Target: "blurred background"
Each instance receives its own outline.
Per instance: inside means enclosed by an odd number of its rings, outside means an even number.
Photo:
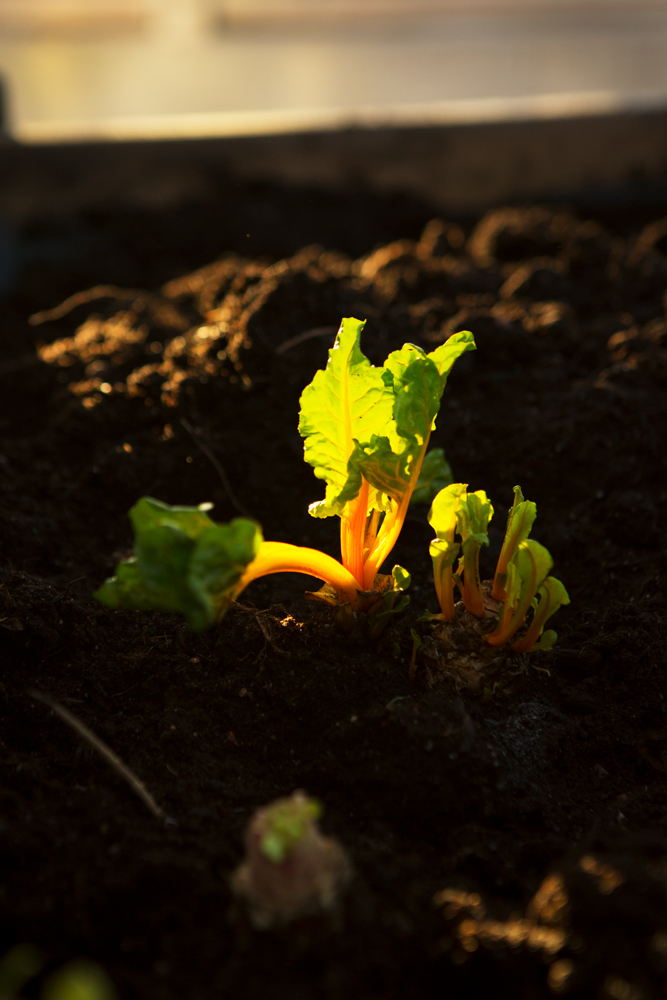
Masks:
[[[330,129],[359,125],[396,126],[555,118],[663,108],[667,103],[667,0],[345,0],[0,0],[0,71],[5,83],[6,128],[20,142],[67,142],[79,140],[246,135]]]
[[[563,200],[585,204],[667,204],[667,0],[193,0],[0,0],[0,79],[3,85],[4,131],[0,131],[0,294],[24,294],[20,315],[101,280],[152,287],[230,250],[277,256],[316,241],[355,254],[399,236],[416,236],[436,212],[462,219],[503,203]]]

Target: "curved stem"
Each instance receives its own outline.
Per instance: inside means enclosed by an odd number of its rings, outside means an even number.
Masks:
[[[373,549],[366,560],[364,574],[364,585],[366,590],[371,589],[377,572],[394,547],[402,529],[412,495],[420,473],[423,461],[430,438],[430,431],[422,446],[418,459],[415,463],[407,489],[394,516],[386,514],[379,537]]]
[[[547,591],[537,592],[541,594],[540,604],[534,613],[532,621],[526,634],[522,639],[513,644],[513,651],[521,653],[528,652],[539,639],[548,618],[550,617],[551,605]]]
[[[295,572],[309,575],[329,583],[336,591],[342,603],[349,603],[354,610],[357,600],[358,583],[350,572],[339,562],[326,554],[314,549],[277,542],[264,541],[260,546],[257,556],[246,568],[234,590],[235,597],[254,580],[264,576],[282,572]]]
[[[531,575],[530,580],[524,583],[522,589],[523,593],[516,609],[510,619],[506,612],[506,606],[503,604],[503,613],[498,626],[490,635],[486,635],[486,641],[493,646],[500,646],[507,642],[524,622],[537,588],[537,570],[532,553],[528,549],[531,565]]]

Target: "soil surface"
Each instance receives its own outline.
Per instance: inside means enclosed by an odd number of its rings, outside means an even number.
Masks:
[[[123,1000],[329,1000],[457,997],[538,998],[557,995],[648,1000],[667,990],[667,634],[665,502],[667,498],[667,206],[594,210],[587,206],[508,207],[475,219],[437,219],[429,206],[403,199],[225,187],[168,210],[115,206],[35,219],[19,236],[28,252],[4,300],[2,316],[0,490],[1,802],[1,947],[27,940],[43,948],[51,968],[72,957],[89,956],[106,967]],[[411,629],[429,635],[420,615],[435,608],[425,507],[414,507],[392,558],[412,572],[411,605],[378,640],[337,630],[325,608],[304,601],[309,578],[277,575],[252,584],[219,625],[194,635],[176,615],[105,610],[91,595],[133,544],[126,511],[142,494],[185,505],[212,500],[218,521],[248,512],[262,523],[265,537],[338,552],[337,525],[307,516],[323,489],[304,462],[297,424],[299,394],[325,359],[342,315],[368,319],[362,346],[376,364],[408,340],[432,349],[455,330],[472,329],[479,349],[456,362],[432,441],[445,449],[457,480],[487,491],[496,509],[482,573],[491,575],[516,483],[539,509],[532,537],[548,547],[572,601],[551,622],[560,635],[554,652],[533,654],[478,690],[421,664],[410,681]],[[243,857],[243,832],[254,809],[300,788],[322,801],[324,831],[344,845],[354,872],[337,912],[272,930],[255,930],[233,898],[228,879]],[[143,782],[169,819],[159,820],[94,750],[32,693],[58,701],[107,743]],[[94,285],[103,286],[32,322],[27,317]]]

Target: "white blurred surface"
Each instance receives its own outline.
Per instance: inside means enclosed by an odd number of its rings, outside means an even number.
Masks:
[[[518,119],[606,113],[633,108],[667,107],[667,2],[644,3],[639,0],[597,0],[572,5],[554,0],[470,0],[464,11],[459,0],[360,0],[352,6],[365,17],[351,14],[347,0],[67,0],[0,0],[0,71],[7,85],[10,128],[16,137],[27,142],[263,133],[337,128],[357,124],[407,124]]]

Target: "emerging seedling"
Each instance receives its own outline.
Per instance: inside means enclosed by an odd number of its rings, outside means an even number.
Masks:
[[[554,563],[547,549],[528,537],[536,516],[536,504],[524,500],[520,487],[514,487],[514,502],[509,514],[505,537],[496,569],[491,597],[500,602],[498,622],[494,630],[484,636],[492,647],[508,643],[526,622],[529,611],[533,608],[533,616],[526,634],[512,645],[515,652],[527,652],[552,649],[557,635],[551,630],[543,632],[546,621],[570,598],[561,582],[548,574]],[[479,553],[482,545],[488,545],[487,527],[494,511],[483,490],[469,495],[465,484],[451,484],[436,496],[429,513],[429,520],[437,535],[430,547],[436,588],[441,614],[427,618],[450,622],[455,616],[454,585],[458,583],[466,610],[482,619],[486,613],[479,573]],[[463,554],[455,574],[452,567],[462,547]],[[457,531],[462,539],[462,545],[455,541]]]
[[[349,877],[350,868],[344,851],[335,840],[324,836],[316,823],[321,813],[321,804],[297,790],[288,798],[279,799],[255,813],[248,826],[245,839],[246,859],[233,874],[231,882],[233,890],[247,902],[252,923],[260,930],[333,907]]]
[[[397,541],[414,493],[421,501],[431,499],[433,489],[449,479],[451,473],[440,448],[427,455],[427,447],[450,370],[459,355],[476,347],[471,333],[456,333],[429,355],[411,343],[389,355],[383,367],[374,367],[360,350],[359,339],[365,322],[344,318],[324,371],[318,371],[302,394],[299,430],[305,440],[304,457],[326,483],[326,498],[308,508],[314,517],[340,516],[341,562],[315,549],[264,540],[258,523],[241,517],[228,524],[215,524],[208,516],[209,503],[196,508],[172,507],[150,498],[142,498],[129,512],[135,532],[135,556],[119,564],[115,575],[96,592],[97,599],[111,607],[181,611],[193,629],[201,629],[222,617],[231,603],[249,583],[260,577],[280,572],[300,572],[324,581],[324,586],[309,598],[329,604],[344,624],[357,612],[369,612],[370,635],[377,635],[390,616],[405,608],[410,575],[399,566],[387,577],[378,572]]]

